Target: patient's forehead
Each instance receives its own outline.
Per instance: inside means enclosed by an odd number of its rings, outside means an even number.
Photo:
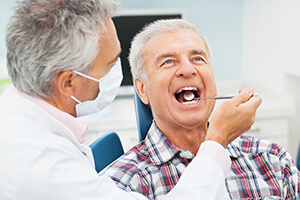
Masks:
[[[184,51],[189,52],[197,50],[202,51],[204,51],[207,55],[207,51],[208,51],[204,42],[198,34],[191,30],[187,29],[182,29],[184,30],[171,31],[167,31],[157,34],[150,39],[149,40],[146,44],[144,50],[143,58],[145,62],[154,62],[157,57],[163,54],[178,54],[183,52]]]

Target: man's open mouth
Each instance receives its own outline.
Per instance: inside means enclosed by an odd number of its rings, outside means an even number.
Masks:
[[[196,103],[200,100],[198,98],[200,97],[201,93],[196,87],[185,87],[180,89],[175,93],[175,97],[179,103],[186,105],[191,105]]]

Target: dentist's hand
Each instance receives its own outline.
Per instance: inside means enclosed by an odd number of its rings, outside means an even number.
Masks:
[[[246,88],[241,90],[240,90],[239,94],[235,97],[231,99],[226,101],[219,106],[212,115],[211,118],[209,127],[208,132],[206,136],[206,140],[213,140],[221,144],[225,149],[228,144],[243,133],[249,130],[253,124],[255,120],[255,116],[257,108],[258,108],[262,101],[261,97],[257,95],[253,96],[254,92],[251,88]]]

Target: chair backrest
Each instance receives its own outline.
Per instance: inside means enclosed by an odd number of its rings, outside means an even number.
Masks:
[[[137,125],[138,130],[139,138],[140,141],[144,140],[152,123],[153,119],[152,113],[150,108],[149,106],[144,104],[139,97],[136,91],[135,90],[134,99],[135,109]]]
[[[97,172],[99,172],[111,163],[122,155],[124,154],[123,146],[122,145],[119,137],[115,132],[111,132],[101,136],[90,145],[93,155],[95,164],[95,168]]]

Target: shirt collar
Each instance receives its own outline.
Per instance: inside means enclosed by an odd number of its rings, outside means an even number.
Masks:
[[[161,132],[154,122],[153,122],[151,126],[145,139],[145,144],[148,149],[148,151],[150,155],[150,159],[154,165],[160,165],[170,160],[178,154],[181,158],[182,157],[189,159],[193,158],[193,154],[190,151],[186,150],[182,150],[177,147],[164,135]]]
[[[85,141],[85,137],[87,133],[88,128],[87,125],[86,125],[76,118],[65,112],[64,112],[57,108],[40,98],[34,97],[19,91],[13,86],[11,86],[13,91],[14,91],[20,95],[32,101],[41,107],[45,110],[51,115],[57,119],[70,129],[79,142],[82,143]]]

